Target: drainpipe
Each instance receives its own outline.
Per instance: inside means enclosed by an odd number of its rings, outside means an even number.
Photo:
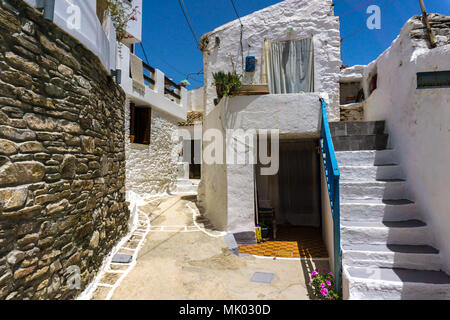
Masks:
[[[428,34],[431,48],[435,48],[436,46],[435,40],[432,32],[430,23],[429,22],[425,6],[423,0],[419,0],[420,6],[421,6],[423,21],[427,29]]]

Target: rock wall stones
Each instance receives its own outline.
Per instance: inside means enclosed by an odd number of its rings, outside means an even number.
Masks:
[[[355,104],[341,105],[340,108],[340,121],[363,121],[364,119],[364,110],[363,103],[353,103]]]
[[[76,297],[94,277],[104,258],[115,244],[127,231],[129,212],[125,202],[125,141],[123,104],[125,95],[109,76],[97,57],[76,40],[50,22],[44,20],[41,14],[21,0],[8,0],[14,11],[4,6],[4,2],[0,2],[0,299],[70,299]]]
[[[444,46],[450,44],[450,17],[439,14],[433,13],[428,15],[428,17],[432,32],[437,46]],[[410,36],[417,46],[423,46],[428,47],[429,43],[429,36],[427,30],[423,21],[422,16],[413,16],[413,26],[411,31]]]
[[[130,115],[128,102],[125,107],[126,117],[126,142],[126,188],[141,194],[155,195],[175,191],[178,172],[178,165],[179,155],[182,149],[182,144],[178,134],[178,124],[176,119],[166,114],[155,109],[152,109],[151,122],[151,132],[150,145],[133,144],[129,143],[129,127]]]

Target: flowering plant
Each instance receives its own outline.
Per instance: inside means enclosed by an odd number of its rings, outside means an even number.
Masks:
[[[333,273],[329,272],[325,269],[321,270],[317,269],[311,273],[311,280],[310,285],[312,289],[315,296],[320,299],[325,300],[339,300],[339,295],[335,291],[335,282]]]
[[[106,0],[106,11],[111,17],[111,19],[115,28],[117,40],[119,42],[128,37],[127,31],[126,31],[128,23],[131,21],[136,21],[136,16],[138,13],[138,6],[131,7],[122,0]]]

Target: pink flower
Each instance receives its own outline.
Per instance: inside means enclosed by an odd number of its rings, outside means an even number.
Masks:
[[[321,283],[320,286],[321,288],[325,288],[325,284],[323,283]]]
[[[331,286],[331,282],[327,280],[326,283],[328,286]]]
[[[312,272],[312,276],[314,276],[318,274],[316,273],[318,272],[314,271]]]
[[[322,270],[324,271],[322,272],[327,273],[327,270],[325,269]]]
[[[321,292],[323,296],[327,296],[328,294],[328,289],[324,288],[319,291]]]
[[[334,276],[332,272],[329,272],[329,275],[333,276],[334,279]]]

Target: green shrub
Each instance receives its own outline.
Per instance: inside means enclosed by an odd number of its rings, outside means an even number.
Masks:
[[[232,73],[230,72],[226,73],[222,71],[218,72],[213,74],[214,81],[213,85],[217,86],[216,87],[217,93],[218,98],[220,99],[225,96],[232,96],[238,92],[242,87],[242,83],[241,81],[242,75],[239,75],[234,72]]]

